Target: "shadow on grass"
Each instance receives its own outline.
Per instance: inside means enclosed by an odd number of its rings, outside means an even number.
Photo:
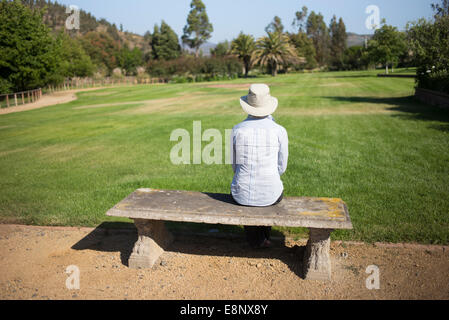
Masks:
[[[378,76],[375,74],[370,75],[368,74],[350,74],[346,75],[335,75],[323,76],[320,78],[327,78],[331,79],[340,78],[375,78]]]
[[[442,122],[439,124],[433,124],[428,127],[430,128],[446,132],[449,132],[449,111],[429,104],[425,104],[417,100],[412,96],[392,98],[366,97],[352,97],[337,96],[333,97],[325,97],[325,98],[333,101],[353,103],[387,104],[392,106],[386,109],[399,112],[397,114],[393,114],[392,117],[397,117],[405,119],[438,122]]]
[[[304,254],[305,246],[297,246],[290,248],[285,245],[285,238],[279,237],[273,241],[273,247],[268,249],[253,249],[247,244],[243,233],[240,227],[240,234],[232,233],[202,234],[189,232],[185,233],[176,228],[170,227],[168,223],[167,226],[175,236],[175,240],[166,251],[183,253],[191,255],[234,257],[274,259],[284,262],[295,274],[304,279],[303,270],[303,263],[302,258]],[[92,250],[100,252],[120,252],[120,258],[123,265],[128,266],[128,260],[132,252],[134,244],[137,240],[137,231],[132,223],[110,222],[105,222],[100,225],[88,235],[72,246],[73,250]],[[202,225],[210,227],[212,225]]]

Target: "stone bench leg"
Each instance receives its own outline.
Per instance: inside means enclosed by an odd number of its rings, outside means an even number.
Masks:
[[[139,219],[133,219],[138,231],[138,239],[135,244],[131,255],[128,262],[129,267],[135,269],[151,268],[154,264],[167,248],[173,240],[173,236],[165,227],[164,221]]]
[[[331,266],[329,250],[330,250],[330,235],[333,230],[331,229],[321,229],[309,228],[310,233],[305,252],[303,261],[304,265],[304,276],[306,280],[318,280],[325,281],[331,279]]]

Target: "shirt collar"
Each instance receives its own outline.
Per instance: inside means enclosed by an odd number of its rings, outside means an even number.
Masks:
[[[247,120],[262,120],[266,119],[275,121],[273,120],[275,119],[271,116],[273,115],[269,115],[265,117],[261,118],[256,117],[249,115],[248,114]]]

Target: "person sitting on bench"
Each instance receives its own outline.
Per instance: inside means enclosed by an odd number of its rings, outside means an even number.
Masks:
[[[288,156],[288,135],[286,129],[275,122],[272,116],[278,106],[278,100],[270,95],[270,88],[264,84],[252,84],[249,90],[249,94],[240,99],[240,103],[243,109],[248,115],[247,119],[234,127],[231,135],[232,147],[232,165],[234,176],[231,186],[231,195],[236,203],[243,206],[262,207],[275,205],[282,201],[284,188],[280,176],[284,174],[287,168]],[[256,248],[265,248],[271,246],[270,237],[271,227],[245,226],[246,237],[251,247]]]

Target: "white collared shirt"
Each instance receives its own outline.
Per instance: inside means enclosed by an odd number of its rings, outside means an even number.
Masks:
[[[247,119],[233,128],[231,137],[232,145],[232,166],[235,174],[231,187],[231,192],[234,199],[241,205],[254,206],[269,206],[276,202],[283,192],[283,184],[280,177],[286,170],[288,159],[288,135],[286,129],[277,124],[271,116],[264,118],[256,118],[249,116]]]

